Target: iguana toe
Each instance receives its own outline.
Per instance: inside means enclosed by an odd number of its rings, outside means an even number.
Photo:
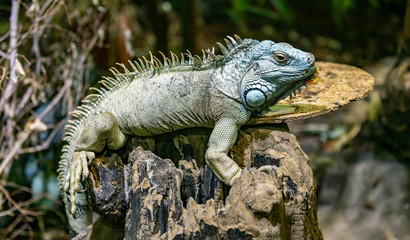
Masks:
[[[258,168],[259,171],[264,172],[265,172],[269,173],[273,171],[274,172],[276,177],[278,176],[277,171],[275,166],[271,165],[266,165],[264,166],[260,166],[262,167]]]
[[[79,152],[75,152],[70,166],[70,170],[67,176],[67,180],[64,189],[65,191],[69,191],[70,196],[71,208],[71,213],[74,215],[76,211],[75,192],[83,192],[80,185],[81,181],[85,181],[89,174],[88,163],[95,158],[95,153],[87,151],[81,151]]]

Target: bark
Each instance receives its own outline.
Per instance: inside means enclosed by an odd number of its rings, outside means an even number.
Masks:
[[[238,139],[230,154],[244,169],[241,176],[230,188],[222,184],[208,167],[203,164],[203,155],[199,155],[207,145],[205,140],[209,134],[209,130],[184,130],[156,138],[157,155],[140,147],[133,149],[124,165],[120,163],[117,155],[110,157],[106,156],[96,164],[98,171],[93,171],[93,175],[99,175],[98,181],[90,179],[93,210],[103,216],[103,224],[108,224],[113,230],[123,227],[124,231],[118,231],[116,236],[109,239],[258,239],[323,239],[317,222],[316,191],[312,171],[309,165],[309,160],[300,147],[295,136],[288,132],[285,124],[280,124],[245,128],[240,131]],[[92,226],[78,239],[92,239],[97,237],[95,228],[101,229],[101,222],[96,226]],[[259,171],[258,166],[271,166],[271,170]],[[175,160],[163,159],[164,155],[171,155]],[[118,219],[111,222],[106,219]],[[129,141],[136,143],[140,141]]]

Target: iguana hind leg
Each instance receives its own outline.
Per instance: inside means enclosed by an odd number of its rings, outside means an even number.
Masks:
[[[83,131],[77,144],[76,150],[83,150],[97,152],[101,152],[106,146],[110,149],[115,150],[121,148],[126,142],[127,138],[125,134],[121,132],[116,117],[112,113],[108,112],[103,112],[95,117],[86,127]]]
[[[70,192],[71,212],[74,215],[76,211],[76,207],[75,192],[81,192],[80,184],[89,176],[88,165],[95,157],[95,152],[101,152],[106,146],[110,149],[115,150],[120,148],[126,144],[127,137],[120,129],[116,117],[111,113],[105,112],[96,116],[85,128],[81,134],[76,147],[76,151],[73,155],[69,172],[66,178],[66,184],[64,190]]]

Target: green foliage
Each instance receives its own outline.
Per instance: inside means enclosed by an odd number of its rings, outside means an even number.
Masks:
[[[293,8],[297,3],[284,0],[225,0],[221,1],[208,1],[204,4],[209,5],[208,11],[218,12],[222,15],[228,15],[235,24],[240,27],[246,27],[247,23],[251,21],[255,18],[259,18],[258,20],[266,19],[280,22],[288,24],[293,24],[295,19],[294,14],[294,10]],[[325,8],[329,8],[333,21],[336,26],[341,28],[345,20],[349,18],[349,14],[353,10],[358,10],[363,7],[370,7],[377,10],[381,9],[381,0],[325,0],[319,1],[312,2],[312,5],[320,5]]]
[[[293,13],[286,0],[231,0],[215,1],[211,0],[203,3],[205,11],[203,13],[205,16],[210,15],[217,15],[223,18],[227,16],[240,28],[247,28],[248,23],[262,20],[280,21],[289,24],[293,22],[294,18]]]
[[[335,23],[338,28],[342,27],[343,23],[343,19],[349,18],[348,14],[349,10],[352,10],[357,8],[359,4],[368,3],[375,9],[379,9],[380,5],[379,0],[358,0],[360,1],[354,0],[330,0],[330,4],[332,16]]]
[[[241,26],[245,25],[245,22],[251,18],[256,16],[273,20],[282,20],[290,24],[293,20],[293,16],[291,11],[289,7],[284,0],[230,0],[231,8],[227,9],[228,14],[237,25]]]

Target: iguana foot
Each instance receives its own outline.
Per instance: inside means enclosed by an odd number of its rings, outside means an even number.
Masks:
[[[262,166],[259,168],[257,169],[262,172],[266,172],[269,173],[273,171],[274,172],[276,177],[278,177],[278,174],[275,166],[271,165],[264,165],[266,166]]]
[[[216,153],[211,150],[207,149],[209,150],[206,153],[206,160],[208,165],[222,182],[230,186],[232,186],[235,180],[241,176],[242,170],[235,162],[224,153]]]
[[[80,182],[85,180],[89,174],[88,164],[95,158],[95,153],[90,151],[80,151],[75,153],[74,152],[69,171],[66,178],[66,183],[64,187],[64,191],[69,191],[70,196],[71,208],[71,213],[74,215],[76,211],[75,193],[85,191],[80,188]]]

